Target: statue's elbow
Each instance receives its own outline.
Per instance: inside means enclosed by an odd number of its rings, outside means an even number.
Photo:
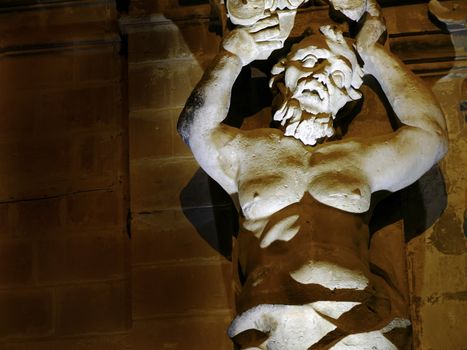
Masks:
[[[429,133],[432,144],[436,146],[435,162],[438,162],[445,156],[448,151],[448,147],[449,143],[448,138],[448,134],[446,120],[443,112],[439,108],[436,114],[433,114],[429,120],[430,122],[426,124],[427,128],[425,130]]]
[[[190,133],[191,128],[191,124],[190,120],[191,120],[187,114],[185,108],[180,115],[177,124],[177,131],[180,136],[186,145],[189,145]]]
[[[447,153],[448,152],[449,144],[448,136],[446,128],[442,127],[440,127],[435,130],[433,139],[434,138],[433,142],[437,145],[436,150],[437,150],[435,158],[435,162],[437,162],[444,158],[444,157]]]
[[[447,154],[449,146],[449,142],[446,131],[445,130],[441,136],[440,134],[439,141],[439,150],[438,161],[442,159]]]

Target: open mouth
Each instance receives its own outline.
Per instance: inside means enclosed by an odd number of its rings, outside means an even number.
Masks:
[[[302,96],[309,98],[318,99],[322,101],[326,100],[328,92],[328,88],[325,81],[320,80],[320,77],[315,77],[299,82],[299,83],[293,95],[293,97],[298,99]]]
[[[324,92],[315,90],[314,90],[307,89],[303,90],[301,94],[310,98],[317,99],[324,101],[325,97],[325,96]]]

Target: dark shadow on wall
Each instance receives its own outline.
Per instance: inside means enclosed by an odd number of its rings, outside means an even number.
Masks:
[[[384,227],[403,219],[405,240],[407,242],[421,234],[434,224],[446,208],[447,204],[447,195],[443,176],[438,165],[435,165],[416,182],[404,189],[388,195],[378,202],[374,208],[369,224],[370,234],[372,234]]]
[[[404,221],[404,227],[406,242],[421,234],[434,224],[444,211],[447,205],[447,195],[443,176],[438,165],[435,165],[416,182],[408,187],[402,192],[401,205]]]
[[[232,249],[232,237],[236,235],[238,230],[238,215],[232,201],[227,193],[201,169],[198,169],[187,185],[180,193],[180,200],[182,208],[184,214],[196,229],[199,234],[211,247],[230,260]]]
[[[232,237],[237,235],[239,218],[234,203],[227,193],[201,169],[198,170],[180,193],[180,201],[183,212],[196,229],[201,237],[213,248],[230,260],[232,249]],[[271,94],[267,85],[268,78],[256,72],[257,77],[252,77],[252,73],[249,67],[245,67],[236,81],[232,89],[231,104],[225,123],[235,127],[241,127],[245,119],[259,112],[265,107],[271,105]]]

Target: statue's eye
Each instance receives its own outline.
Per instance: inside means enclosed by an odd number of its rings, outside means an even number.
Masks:
[[[344,86],[345,77],[343,72],[338,70],[335,70],[331,75],[331,77],[335,85],[340,88],[343,88]]]

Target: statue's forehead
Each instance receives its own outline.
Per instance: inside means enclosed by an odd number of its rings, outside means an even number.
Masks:
[[[334,55],[333,54],[326,42],[323,36],[314,35],[304,39],[298,43],[294,44],[291,49],[290,53],[287,55],[287,59],[292,60],[305,60],[308,56],[313,56],[319,59],[328,58]]]
[[[288,57],[289,60],[298,61],[304,61],[308,59],[313,57],[319,59],[325,59],[335,56],[329,49],[325,48],[319,48],[315,46],[304,46],[302,47],[298,47],[291,51]]]

